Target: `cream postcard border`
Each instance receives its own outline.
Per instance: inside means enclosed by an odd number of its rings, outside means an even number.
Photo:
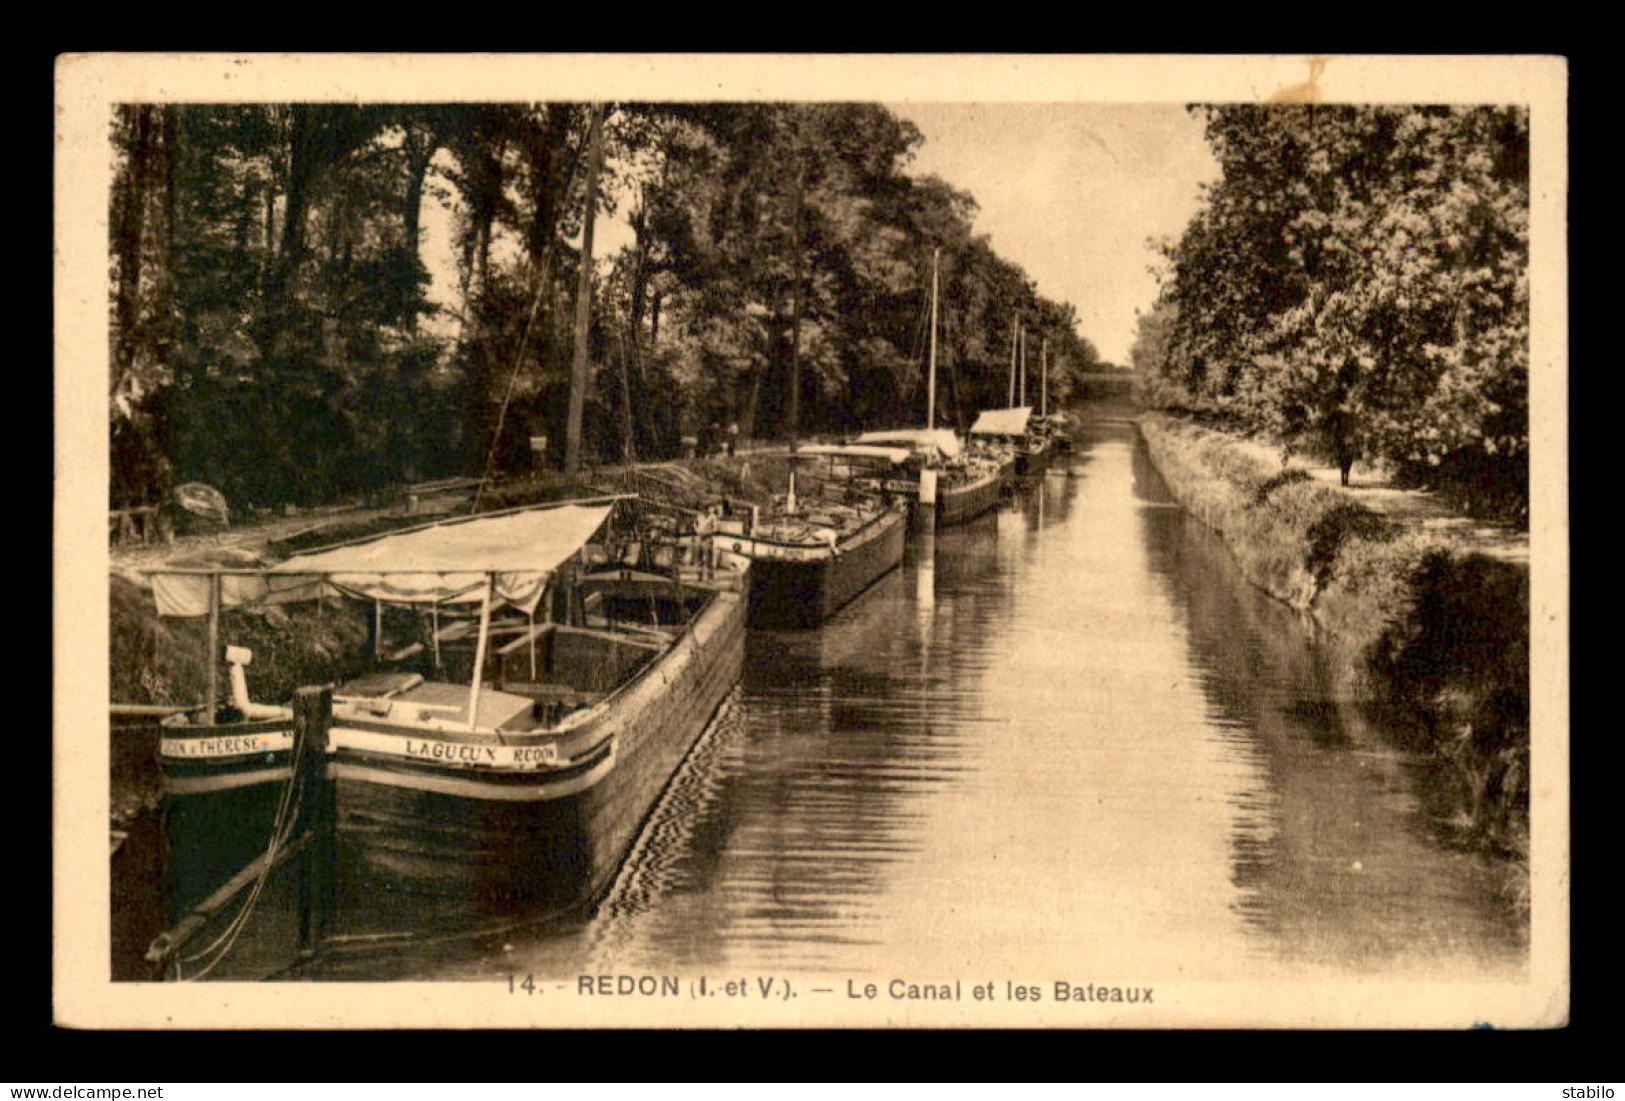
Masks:
[[[124,102],[326,101],[853,100],[892,102],[1254,102],[1312,94],[1318,103],[1524,103],[1531,118],[1531,545],[1533,648],[1532,942],[1527,982],[1174,983],[1155,1011],[1090,1020],[1100,1027],[1553,1027],[1567,1021],[1569,1001],[1567,259],[1567,64],[1561,57],[1326,56],[1316,70],[1301,56],[962,55],[178,54],[68,54],[57,59],[55,154],[55,421],[53,802],[54,882],[54,1019],[82,1028],[675,1027],[1020,1027],[1077,1025],[1076,1017],[1003,1003],[797,1002],[793,1010],[762,1002],[641,999],[515,998],[487,983],[157,985],[109,982],[108,761],[108,593],[106,539],[110,122],[112,105]]]

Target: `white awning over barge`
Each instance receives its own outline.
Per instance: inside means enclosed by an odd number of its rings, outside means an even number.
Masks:
[[[252,603],[280,603],[315,599],[329,592],[394,603],[449,604],[482,602],[488,582],[494,583],[493,599],[533,611],[552,572],[593,538],[614,506],[566,506],[449,522],[295,556],[278,565],[257,573],[220,572],[222,608]],[[211,576],[208,572],[156,572],[150,574],[159,615],[192,616],[208,614]]]
[[[986,410],[982,412],[970,430],[971,435],[1021,436],[1026,434],[1032,413],[1031,407],[1014,407],[1010,408]]]
[[[867,432],[857,437],[854,442],[859,445],[902,446],[917,452],[935,450],[946,458],[956,458],[962,450],[960,442],[951,429],[920,429],[887,430]]]
[[[911,453],[909,449],[898,447],[884,447],[853,444],[855,445],[807,445],[798,449],[797,454],[836,458],[856,458],[884,460],[892,464],[902,463],[908,459]]]

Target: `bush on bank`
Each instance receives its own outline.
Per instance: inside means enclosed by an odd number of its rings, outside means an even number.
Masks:
[[[1220,533],[1249,582],[1313,616],[1324,635],[1338,692],[1394,706],[1415,717],[1422,747],[1452,764],[1462,784],[1461,818],[1472,840],[1490,850],[1520,855],[1526,851],[1529,771],[1528,572],[1396,525],[1335,486],[1317,482],[1304,471],[1277,468],[1217,432],[1158,413],[1146,413],[1139,422],[1153,461],[1186,510]]]

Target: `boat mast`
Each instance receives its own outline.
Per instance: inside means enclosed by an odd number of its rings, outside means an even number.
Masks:
[[[1026,377],[1025,340],[1025,330],[1023,329],[1020,335],[1020,399],[1018,405],[1026,406]]]
[[[938,315],[938,259],[940,255],[940,247],[933,251],[931,303],[930,359],[928,389],[928,406],[927,429],[934,430],[934,412],[936,396],[936,371]]]
[[[1016,403],[1016,380],[1018,349],[1020,341],[1020,317],[1018,311],[1013,316],[1012,343],[1012,356],[1010,377],[1008,407],[1014,407]]]
[[[1047,416],[1047,377],[1048,355],[1048,340],[1047,335],[1042,342],[1041,372],[1040,412],[1041,416]]]

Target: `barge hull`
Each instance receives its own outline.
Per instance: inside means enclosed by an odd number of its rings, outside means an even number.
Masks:
[[[999,475],[991,475],[985,479],[968,485],[939,491],[939,498],[935,510],[935,526],[939,528],[951,526],[971,520],[996,506],[1002,495],[1005,479]]]
[[[752,561],[750,625],[765,628],[810,629],[818,626],[867,589],[902,561],[908,528],[904,512],[892,508],[860,542],[831,557],[809,562],[788,561],[760,558]]]
[[[1017,458],[1017,476],[1028,476],[1041,473],[1048,467],[1052,452],[1052,446],[1047,443],[1042,447],[1035,450],[1021,452]]]
[[[503,795],[503,776],[478,777],[465,769],[458,777],[490,786],[489,797],[429,791],[423,781],[441,775],[400,763],[340,753],[333,764],[337,787],[341,891],[353,896],[356,914],[376,909],[379,891],[459,899],[459,920],[471,918],[467,908],[507,917],[541,919],[586,909],[608,888],[654,804],[739,677],[743,661],[745,601],[741,593],[722,592],[668,655],[642,672],[601,719],[613,742],[597,782],[556,798]]]

